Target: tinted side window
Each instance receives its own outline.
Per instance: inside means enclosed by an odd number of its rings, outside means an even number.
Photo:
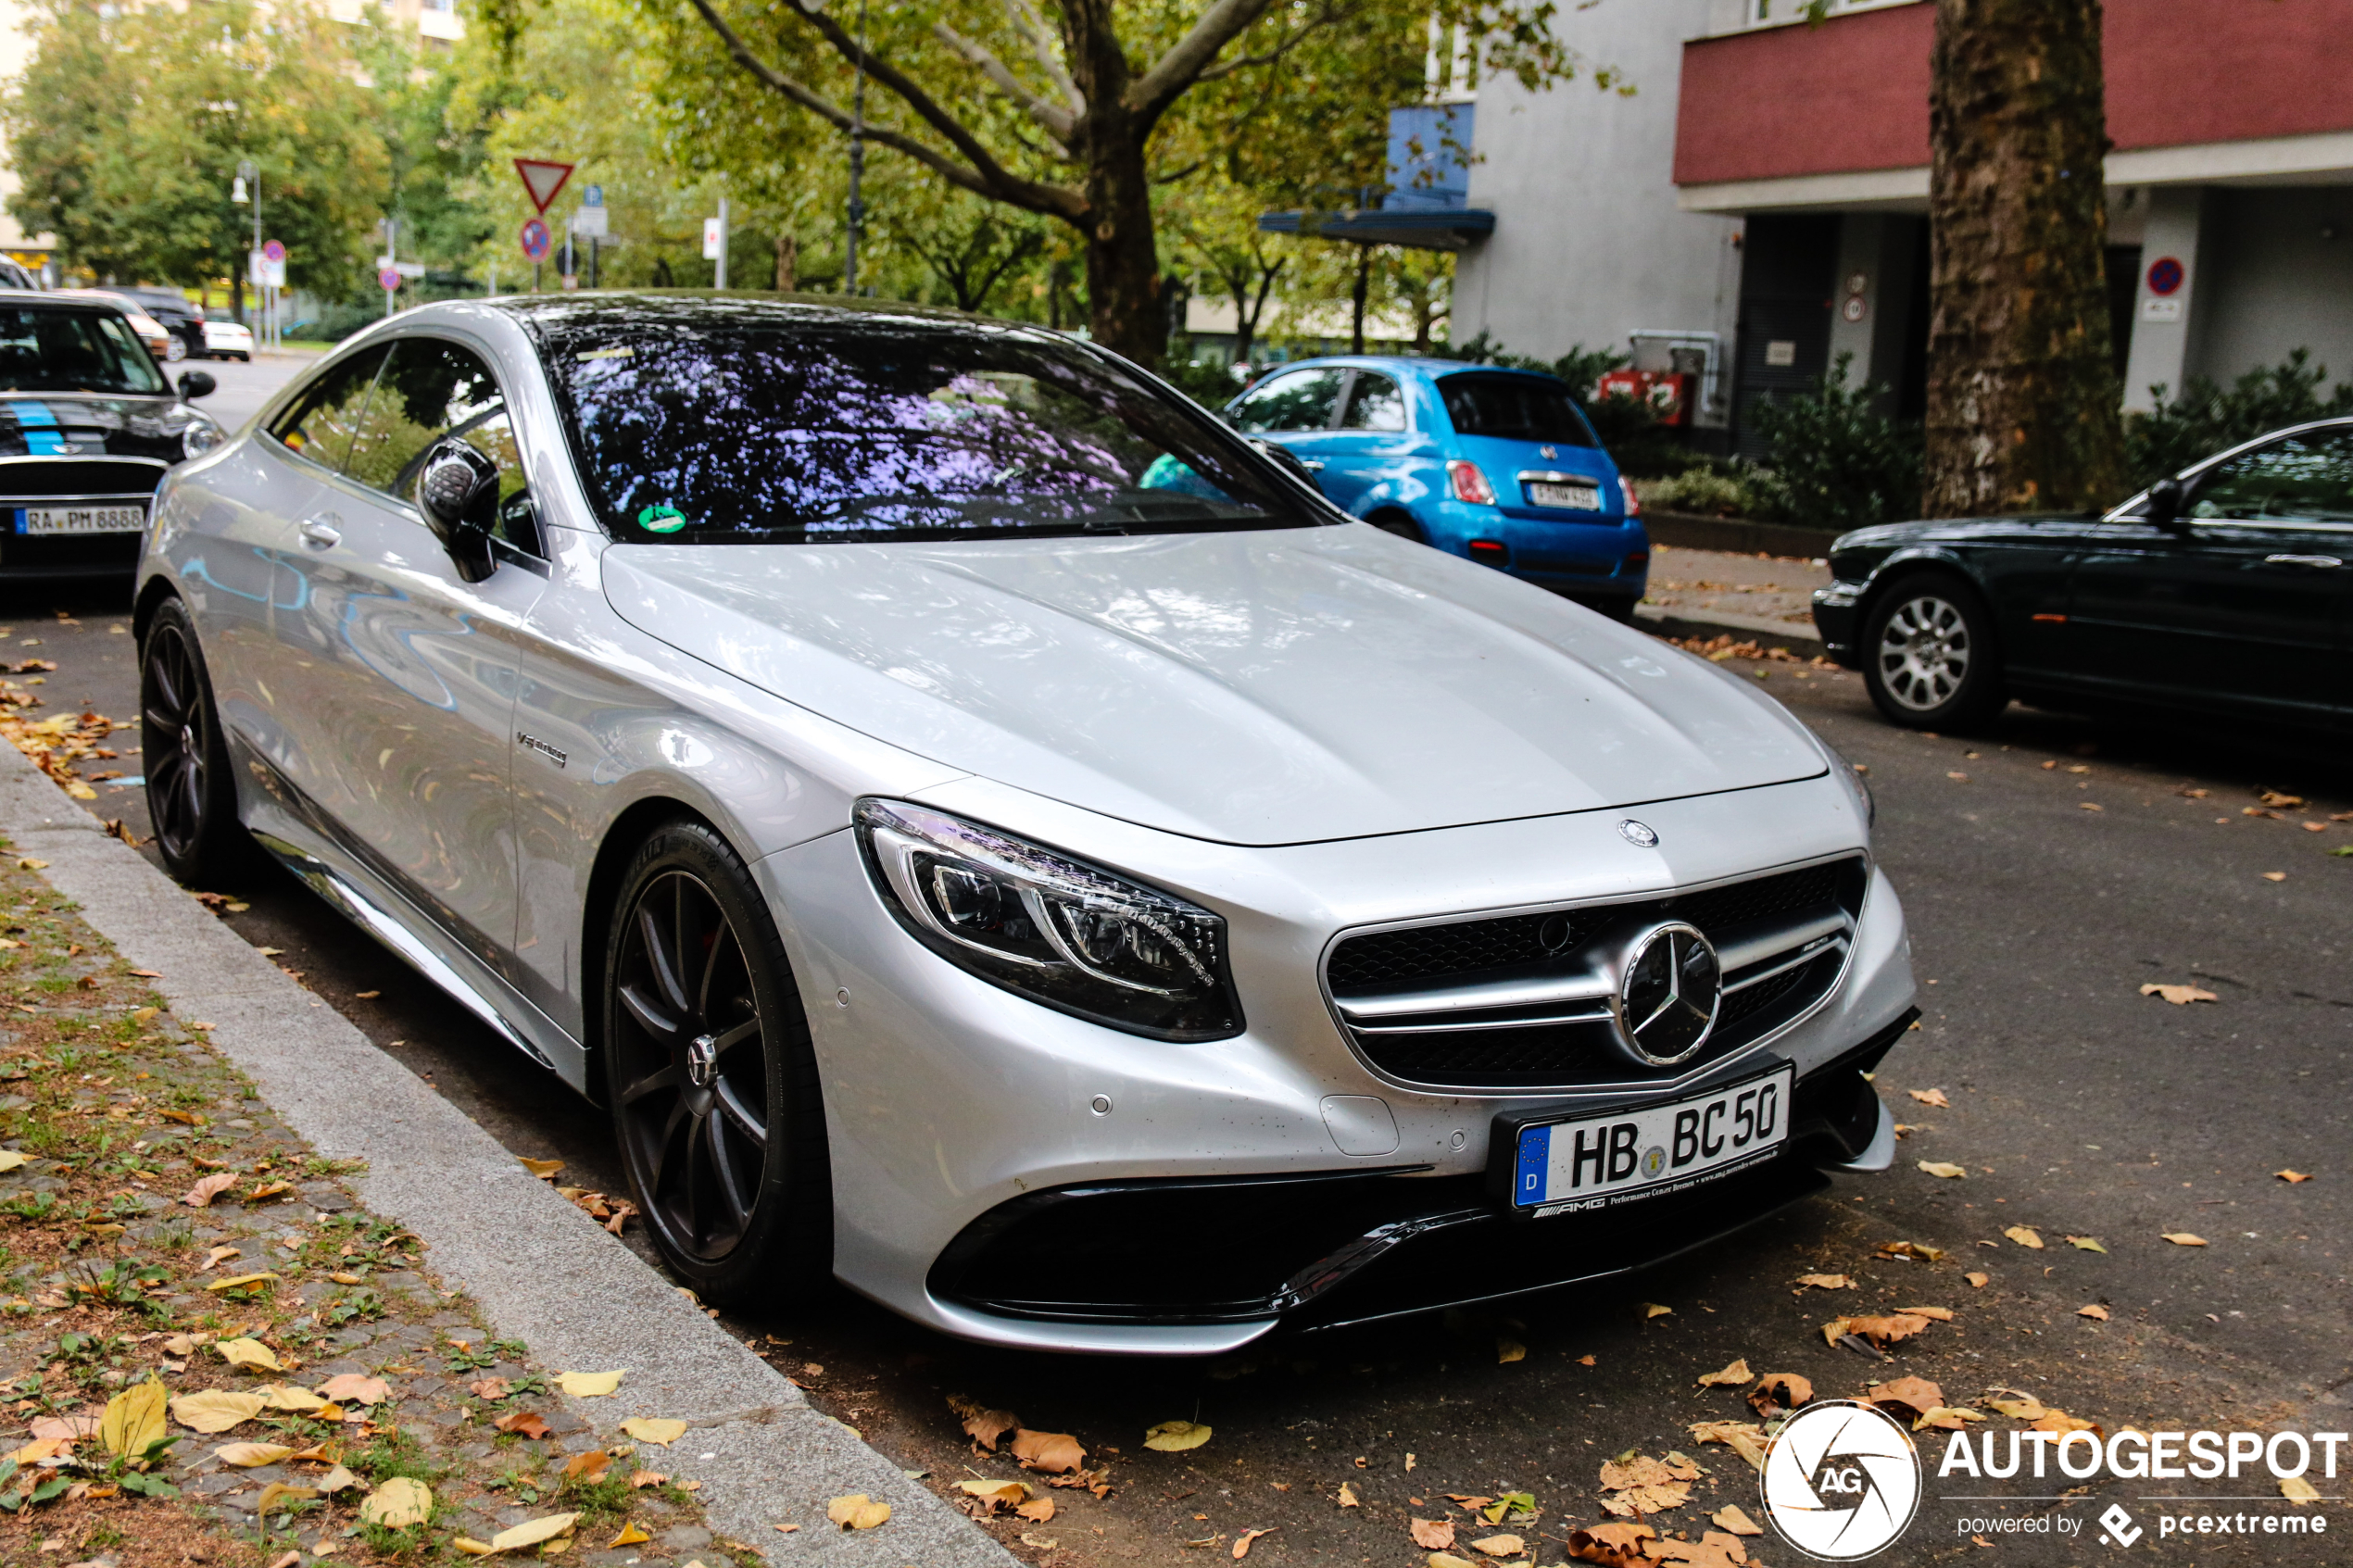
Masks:
[[[1245,433],[1316,431],[1328,428],[1342,383],[1342,373],[1333,370],[1313,370],[1279,375],[1244,395],[1235,407],[1231,417],[1235,426]]]
[[[1441,398],[1457,433],[1580,446],[1598,445],[1560,383],[1530,377],[1455,374],[1439,383]]]
[[[270,433],[285,446],[337,470],[342,470],[386,352],[375,347],[356,356],[327,371],[286,408],[270,427]]]
[[[1389,377],[1361,370],[1357,373],[1341,429],[1384,432],[1401,432],[1408,428],[1404,400],[1397,383]]]
[[[2190,508],[2192,517],[2255,521],[2353,522],[2353,431],[2339,430],[2290,437],[2231,459],[2214,469],[2198,487]]]
[[[354,480],[414,503],[417,480],[427,450],[443,436],[457,435],[500,465],[502,501],[522,486],[522,470],[500,389],[486,365],[472,351],[441,340],[419,337],[398,340],[354,438],[346,470]]]

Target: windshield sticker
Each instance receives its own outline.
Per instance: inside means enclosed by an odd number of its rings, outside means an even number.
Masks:
[[[686,516],[676,508],[664,504],[655,504],[646,508],[639,512],[637,519],[639,525],[649,532],[667,533],[682,530],[686,525]]]

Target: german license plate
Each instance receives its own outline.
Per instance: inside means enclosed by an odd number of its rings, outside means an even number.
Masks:
[[[1525,1125],[1516,1130],[1511,1208],[1537,1217],[1599,1209],[1679,1191],[1730,1173],[1773,1155],[1787,1139],[1793,1070],[1786,1063],[1771,1073],[1688,1098],[1582,1119]]]
[[[1530,504],[1538,507],[1592,511],[1600,511],[1602,505],[1600,490],[1594,486],[1529,482],[1527,488]]]
[[[19,535],[70,535],[143,532],[147,522],[146,506],[140,503],[74,506],[13,508],[13,531]]]

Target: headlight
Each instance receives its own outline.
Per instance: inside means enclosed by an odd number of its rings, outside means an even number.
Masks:
[[[194,458],[218,445],[225,436],[221,428],[208,420],[200,418],[192,420],[182,432],[182,458]]]
[[[1826,758],[1834,775],[1843,780],[1866,821],[1867,830],[1875,828],[1876,817],[1875,797],[1865,774],[1817,734],[1816,743]]]
[[[1242,1030],[1240,1010],[1227,976],[1224,919],[1188,901],[976,823],[902,802],[864,799],[854,811],[859,841],[886,902],[909,932],[942,957],[997,985],[1046,1006],[1124,1031],[1168,1040],[1195,1041],[1227,1037]]]

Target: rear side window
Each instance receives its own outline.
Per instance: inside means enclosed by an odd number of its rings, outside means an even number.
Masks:
[[[1599,445],[1561,383],[1533,377],[1456,374],[1439,382],[1441,399],[1457,433],[1589,447]]]
[[[2196,518],[2259,521],[2314,521],[2338,523],[2353,521],[2353,430],[2330,430],[2289,437],[2228,460],[2212,470],[2197,487],[2189,513]]]
[[[387,350],[380,346],[360,353],[327,370],[272,422],[269,433],[286,447],[339,472],[343,470]]]
[[[1229,416],[1235,427],[1247,433],[1317,431],[1327,429],[1342,385],[1343,374],[1337,370],[1310,370],[1278,375],[1239,399]]]
[[[352,480],[414,503],[416,481],[426,452],[444,436],[457,435],[499,466],[501,502],[523,485],[520,462],[500,389],[490,369],[473,352],[444,340],[414,336],[396,342],[357,430],[346,469]]]
[[[1340,427],[1348,430],[1383,432],[1403,432],[1408,427],[1403,397],[1397,383],[1387,376],[1361,370],[1355,376],[1347,411]]]

